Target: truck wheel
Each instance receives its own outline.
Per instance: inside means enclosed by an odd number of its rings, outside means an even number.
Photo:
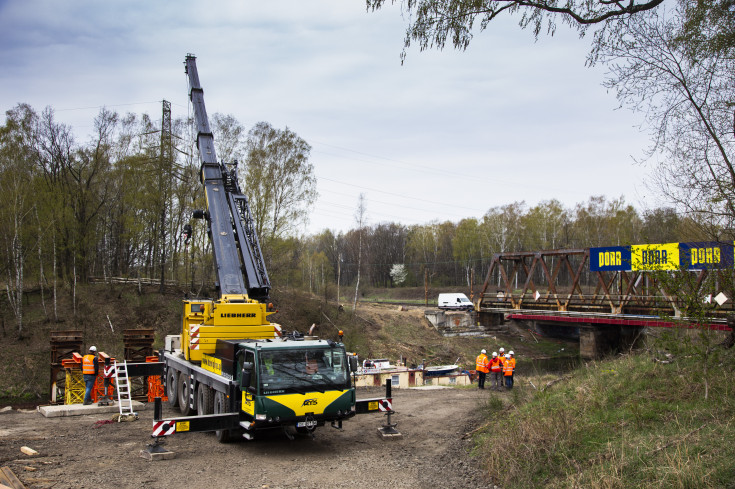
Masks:
[[[189,376],[185,372],[181,372],[178,376],[177,388],[178,392],[179,410],[184,417],[193,414],[194,410],[190,404]]]
[[[208,415],[213,413],[213,389],[206,385],[202,383],[200,383],[197,388],[196,397],[197,410],[199,414],[204,415]]]
[[[166,374],[166,394],[168,398],[168,401],[171,407],[176,408],[179,404],[177,388],[178,372],[172,368],[168,367]]]
[[[214,393],[213,406],[213,414],[222,414],[228,412],[227,406],[224,393],[218,391]],[[217,439],[220,443],[225,443],[229,442],[230,438],[230,430],[217,430],[215,432]]]

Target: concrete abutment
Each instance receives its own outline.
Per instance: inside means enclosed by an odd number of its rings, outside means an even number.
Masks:
[[[643,335],[643,328],[638,326],[602,325],[579,325],[580,356],[584,359],[598,359],[610,354],[631,350]]]

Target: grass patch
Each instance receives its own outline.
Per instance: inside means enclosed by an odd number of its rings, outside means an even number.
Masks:
[[[567,380],[543,389],[543,379],[535,379],[536,391],[525,388],[526,394],[513,392],[512,404],[502,417],[493,416],[486,432],[492,436],[478,436],[477,449],[491,478],[505,488],[564,488],[568,487],[609,488],[651,487],[656,488],[708,488],[731,487],[735,484],[735,448],[730,440],[735,439],[732,369],[725,365],[711,373],[709,398],[704,400],[704,387],[697,382],[698,360],[691,358],[667,365],[653,362],[649,355],[641,354],[590,364],[574,372]],[[503,450],[498,450],[493,440],[503,439]]]

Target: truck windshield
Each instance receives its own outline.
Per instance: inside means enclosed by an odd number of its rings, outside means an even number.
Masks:
[[[260,351],[259,365],[261,386],[263,395],[292,392],[301,393],[312,391],[342,390],[349,387],[349,378],[344,350],[337,348],[301,348],[297,349],[266,351]]]

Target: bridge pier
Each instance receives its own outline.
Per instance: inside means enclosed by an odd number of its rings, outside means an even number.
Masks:
[[[643,328],[639,326],[601,325],[579,325],[580,357],[584,359],[598,359],[610,354],[628,350],[634,346],[637,341],[641,338]]]

